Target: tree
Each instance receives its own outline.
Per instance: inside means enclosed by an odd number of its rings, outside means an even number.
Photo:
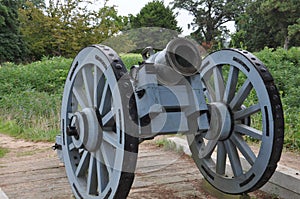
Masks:
[[[166,7],[162,1],[155,0],[150,2],[144,6],[141,10],[136,16],[130,15],[129,18],[129,25],[130,30],[125,33],[129,36],[135,44],[137,48],[136,52],[140,52],[144,48],[148,46],[152,46],[156,49],[160,49],[164,48],[167,43],[172,39],[182,32],[181,28],[177,26],[176,16],[170,7]]]
[[[112,48],[118,53],[126,53],[134,51],[137,49],[138,49],[135,43],[131,40],[130,36],[131,35],[127,33],[131,31],[122,32],[122,34],[115,35],[103,41],[102,44],[106,45]]]
[[[102,42],[109,37],[119,32],[123,25],[123,18],[117,15],[115,8],[107,5],[108,0],[105,0],[104,6],[97,11],[86,8],[88,4],[92,4],[93,0],[50,0],[48,6],[44,8],[40,8],[28,0],[20,10],[21,29],[26,41],[30,47],[32,59],[40,59],[43,55],[52,56],[57,56],[74,57],[78,52],[82,48],[89,45]]]
[[[14,62],[18,62],[23,61],[26,56],[27,51],[26,46],[23,41],[19,30],[18,11],[18,5],[15,1],[11,0],[0,0],[0,63],[8,61]]]
[[[236,21],[237,27],[237,33],[235,34],[241,35],[241,31],[244,35],[238,39],[234,36],[237,40],[233,43],[243,43],[249,50],[254,51],[258,51],[262,49],[266,46],[274,48],[281,46],[287,49],[289,45],[290,46],[300,45],[300,31],[299,26],[297,21],[300,17],[300,1],[294,0],[279,1],[277,0],[266,0],[262,1],[253,1],[247,5],[246,12],[241,15]]]
[[[296,22],[295,24],[288,26],[288,34],[289,38],[292,38],[289,40],[292,40],[291,43],[294,43],[294,46],[300,45],[300,17],[299,17]],[[293,42],[294,41],[296,42]]]
[[[29,0],[31,1],[27,0],[17,0],[18,4],[19,4],[19,8],[26,8],[27,6],[26,4],[30,2],[31,3],[36,7],[41,9],[44,8],[45,8],[46,4],[45,5],[45,0]]]
[[[53,37],[51,27],[50,29],[51,19],[45,15],[42,10],[37,7],[31,2],[28,1],[23,4],[19,10],[19,16],[21,31],[24,36],[24,40],[28,46],[29,52],[28,56],[31,61],[41,59],[43,55],[51,55],[52,50],[52,46],[50,43]]]
[[[289,35],[289,31],[288,30],[289,26],[294,26],[292,25],[297,24],[297,20],[299,20],[300,16],[300,1],[296,0],[287,0],[283,1],[273,0],[269,0],[267,1],[263,1],[262,5],[261,6],[261,15],[264,16],[267,25],[270,29],[271,32],[276,33],[274,39],[275,37],[275,42],[278,42],[278,44],[286,49],[288,49],[288,47],[294,35]]]
[[[171,8],[167,7],[165,7],[163,2],[161,1],[155,0],[145,5],[137,15],[138,16],[131,16],[130,19],[131,28],[152,27],[158,27],[173,30],[175,30],[179,32],[183,32],[181,28],[177,26],[177,22],[176,17]]]
[[[254,1],[250,3],[245,7],[245,12],[236,18],[236,26],[237,30],[236,33],[231,36],[231,46],[241,48],[246,48],[251,51],[256,51],[263,48],[265,44],[271,43],[274,39],[270,34],[269,29],[260,13],[260,8],[262,1]]]
[[[93,43],[99,43],[115,35],[120,32],[123,28],[127,18],[126,17],[118,16],[117,11],[114,6],[110,7],[105,4],[96,14],[95,12],[93,23],[95,23],[94,26],[93,31],[91,32],[93,36]]]
[[[199,42],[203,42],[210,43],[212,42],[225,31],[228,31],[224,26],[225,22],[233,21],[237,15],[243,12],[243,8],[246,1],[239,0],[235,1],[229,0],[175,0],[172,2],[174,10],[176,8],[188,10],[194,17],[193,23],[189,25],[196,31],[191,35]]]

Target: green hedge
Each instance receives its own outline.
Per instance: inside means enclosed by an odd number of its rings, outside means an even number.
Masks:
[[[275,82],[280,92],[284,110],[285,120],[285,146],[292,150],[300,150],[300,99],[299,95],[300,89],[300,47],[293,47],[287,51],[281,48],[276,49],[268,48],[254,54],[265,64],[272,74],[275,80]]]
[[[35,141],[52,141],[55,139],[55,135],[59,133],[59,110],[61,99],[61,95],[66,76],[72,60],[60,57],[56,57],[51,59],[45,58],[41,61],[26,65],[15,65],[11,63],[6,63],[1,66],[0,71],[0,129],[2,133],[7,133],[14,136]]]

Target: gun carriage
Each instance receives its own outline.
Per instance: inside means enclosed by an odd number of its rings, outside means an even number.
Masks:
[[[210,54],[203,58],[199,50],[199,46],[192,41],[182,38],[176,38],[169,42],[165,49],[157,53],[150,47],[145,49],[142,54],[144,61],[132,67],[128,73],[118,54],[108,46],[100,45],[95,45],[82,49],[72,63],[65,85],[63,96],[61,112],[61,135],[57,137],[57,144],[60,148],[69,181],[76,198],[126,198],[133,182],[139,144],[144,140],[153,138],[158,135],[171,134],[181,134],[186,135],[194,161],[204,177],[213,186],[223,192],[231,194],[239,194],[254,191],[266,183],[275,170],[281,154],[284,128],[282,107],[280,97],[271,75],[261,61],[252,54],[244,50],[230,49],[219,50]],[[253,150],[247,140],[255,142],[258,147],[257,151]]]

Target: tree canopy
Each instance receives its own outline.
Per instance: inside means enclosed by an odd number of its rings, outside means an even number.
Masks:
[[[204,41],[208,43],[212,42],[225,31],[227,31],[226,27],[223,25],[227,22],[234,20],[235,17],[243,11],[243,7],[245,2],[241,0],[234,1],[230,0],[175,0],[171,3],[173,4],[173,9],[177,8],[187,10],[190,14],[194,16],[193,23],[189,25],[196,31],[192,35],[195,39],[202,42]]]
[[[18,16],[18,5],[16,1],[8,0],[0,0],[0,63],[4,62],[9,61],[19,62],[25,59],[27,51],[25,43],[23,41],[21,34],[20,35]]]
[[[182,29],[179,27],[177,25],[176,15],[175,15],[170,7],[165,7],[164,3],[162,1],[154,0],[154,1],[147,3],[136,16],[131,15],[130,18],[130,22],[131,28],[152,27],[159,27],[172,30],[175,30],[182,33]]]
[[[137,52],[139,52],[144,48],[148,46],[152,46],[156,49],[160,49],[164,48],[169,41],[180,34],[182,30],[177,24],[176,16],[173,11],[169,6],[166,7],[163,2],[164,1],[154,0],[154,1],[147,3],[136,16],[130,15],[129,18],[129,23],[127,26],[127,32],[125,33],[135,44]]]
[[[115,8],[105,5],[108,1],[106,0],[103,7],[96,11],[87,8],[87,4],[92,4],[92,1],[80,0],[60,0],[56,1],[49,1],[49,5],[45,9],[41,9],[31,2],[27,1],[20,10],[21,31],[24,36],[25,41],[29,44],[31,53],[32,59],[40,59],[42,55],[55,56],[60,56],[71,57],[75,56],[80,49],[88,45],[99,43],[118,32],[123,26],[123,18],[117,15]]]
[[[237,33],[233,37],[233,41],[237,47],[240,47],[239,44],[242,43],[251,51],[257,51],[262,49],[266,46],[274,48],[280,46],[286,49],[290,46],[300,46],[300,1],[294,0],[279,1],[277,0],[265,0],[263,1],[251,1],[246,8],[246,12],[241,15],[236,19],[237,27]]]
[[[41,9],[45,8],[46,4],[45,5],[45,0],[29,0],[31,1],[27,0],[16,0],[18,3],[20,8],[25,8],[28,6],[26,5],[29,1],[31,3],[36,7]]]

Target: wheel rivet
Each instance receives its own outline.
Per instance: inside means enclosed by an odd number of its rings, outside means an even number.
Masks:
[[[123,84],[125,88],[128,88],[129,87],[129,83],[128,82],[124,82],[124,84]]]
[[[265,68],[261,68],[260,71],[262,72],[266,72],[267,70]]]
[[[124,67],[120,64],[116,64],[115,67],[117,69],[122,69]]]

